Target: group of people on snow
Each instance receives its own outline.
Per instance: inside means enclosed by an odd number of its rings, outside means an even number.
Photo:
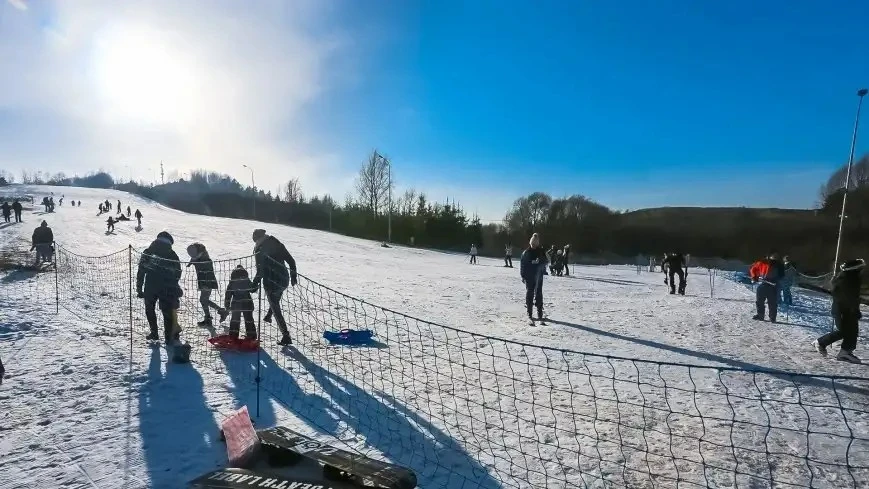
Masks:
[[[14,199],[13,203],[10,206],[9,202],[5,201],[0,205],[0,209],[2,209],[2,214],[5,222],[10,222],[12,213],[14,213],[16,223],[22,222],[21,214],[22,214],[23,207],[18,199]]]
[[[270,323],[273,317],[281,333],[279,345],[291,345],[292,341],[281,306],[282,295],[288,287],[297,285],[297,272],[295,260],[282,243],[262,229],[255,229],[252,235],[256,260],[256,272],[252,280],[243,265],[238,265],[231,273],[225,290],[223,306],[219,305],[211,300],[212,293],[218,289],[218,283],[213,263],[204,244],[196,242],[188,246],[186,250],[190,259],[187,265],[194,267],[204,319],[197,324],[203,327],[211,327],[213,323],[211,311],[217,311],[221,323],[230,316],[229,335],[238,339],[242,318],[245,324],[245,339],[256,340],[257,336],[253,315],[254,305],[252,294],[257,294],[261,284],[269,308],[264,319]],[[138,297],[144,300],[146,316],[150,330],[146,338],[155,341],[159,339],[157,319],[155,307],[159,305],[163,315],[164,337],[167,343],[179,339],[180,331],[177,326],[177,312],[183,292],[179,284],[182,274],[180,260],[172,247],[174,243],[173,237],[163,230],[143,253],[138,265],[136,284]]]

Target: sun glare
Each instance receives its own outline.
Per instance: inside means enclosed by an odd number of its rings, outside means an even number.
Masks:
[[[150,32],[145,29],[118,29],[103,33],[95,44],[94,59],[94,71],[97,93],[104,103],[104,108],[108,117],[172,126],[183,126],[193,121],[197,114],[197,81],[195,66],[180,52],[160,40],[160,32]]]

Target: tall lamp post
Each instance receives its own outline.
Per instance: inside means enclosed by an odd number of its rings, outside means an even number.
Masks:
[[[256,199],[257,197],[256,192],[256,188],[254,178],[254,173],[252,168],[245,164],[241,165],[246,168],[250,171],[253,190],[254,193],[253,198],[253,216],[255,220],[256,218]]]
[[[864,88],[857,91],[858,101],[854,127],[852,137],[849,159],[846,174],[841,213],[833,268],[833,276],[835,276],[837,268],[841,244],[842,234],[846,208],[847,195],[850,183],[850,178],[854,156],[861,108],[863,97],[869,93],[869,89]]]

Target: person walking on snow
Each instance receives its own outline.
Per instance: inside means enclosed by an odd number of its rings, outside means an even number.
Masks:
[[[239,335],[240,323],[243,315],[246,330],[245,339],[250,340],[257,340],[257,334],[256,327],[253,315],[254,305],[252,294],[256,293],[257,287],[249,278],[249,274],[242,265],[238,265],[231,273],[230,280],[225,292],[224,311],[230,311],[231,315],[230,320],[229,335],[233,338],[237,339]]]
[[[122,214],[123,212],[122,205],[121,207],[121,202],[119,199],[117,202],[117,212],[118,214]]]
[[[116,221],[114,220],[112,216],[110,216],[107,220],[107,233],[113,233],[114,231],[114,225]]]
[[[862,316],[860,309],[861,272],[865,266],[865,261],[861,259],[854,259],[844,263],[840,266],[841,270],[832,281],[832,295],[833,299],[832,310],[836,330],[820,337],[813,342],[814,348],[822,355],[827,356],[827,347],[838,341],[842,340],[836,359],[853,363],[861,363],[861,360],[852,353],[856,347],[858,336],[859,320]]]
[[[543,319],[543,295],[542,291],[543,277],[547,263],[546,254],[540,244],[540,238],[538,234],[534,232],[529,241],[529,248],[525,249],[520,258],[520,275],[526,287],[526,309],[529,320],[533,320],[532,311],[532,306],[536,306],[537,310],[538,319]]]
[[[794,284],[795,284],[798,273],[794,263],[790,260],[788,256],[784,256],[784,275],[780,284],[780,299],[783,304],[790,306],[793,304],[793,299],[791,289]]]
[[[126,214],[128,218],[131,217],[131,210],[130,206],[127,206],[126,213]]]
[[[280,302],[283,293],[289,285],[295,286],[297,282],[296,262],[283,244],[276,238],[267,234],[264,229],[255,229],[251,237],[255,243],[254,253],[256,262],[257,271],[253,281],[254,285],[258,287],[262,283],[271,312],[275,319],[282,334],[278,344],[283,346],[293,344],[282,312]],[[289,274],[284,264],[285,262],[289,267]]]
[[[569,264],[570,244],[564,245],[563,252],[564,274],[565,276],[569,276],[570,274]]]
[[[145,313],[151,331],[145,338],[152,341],[159,340],[155,307],[159,304],[163,316],[164,328],[164,338],[167,344],[179,339],[180,329],[177,324],[177,312],[183,292],[179,284],[182,275],[179,258],[172,248],[174,241],[171,235],[163,230],[142,254],[138,264],[136,279],[137,297],[144,299]]]
[[[784,274],[784,268],[777,253],[773,252],[766,259],[755,262],[751,267],[749,273],[751,279],[753,283],[759,283],[756,290],[756,304],[757,314],[752,318],[755,320],[764,320],[764,307],[766,302],[769,309],[769,317],[771,322],[775,323],[776,319],[778,302],[778,285]]]
[[[512,245],[508,243],[505,247],[505,267],[513,268],[512,261],[512,254],[513,252]]]
[[[135,217],[137,220],[137,227],[141,228],[141,221],[143,217],[142,214],[138,208],[135,213]]]
[[[669,282],[665,278],[665,284],[669,283],[671,296],[677,292],[675,281],[675,276],[679,277],[678,293],[681,295],[685,295],[686,283],[685,276],[686,260],[683,254],[679,253],[670,253],[666,259],[666,263],[667,275]]]
[[[4,201],[2,205],[0,208],[2,208],[2,213],[4,220],[4,222],[10,222],[11,214],[11,207],[9,203]]]
[[[15,216],[15,222],[18,223],[22,222],[21,214],[22,214],[23,207],[18,199],[14,199],[12,206],[13,211]]]
[[[41,225],[34,230],[32,237],[32,245],[30,251],[36,250],[36,259],[35,266],[39,266],[44,262],[51,262],[53,254],[53,233],[46,221],[42,221]]]
[[[469,254],[470,256],[470,264],[476,264],[477,262],[477,252],[478,254],[477,248],[475,244],[472,244],[470,250]]]
[[[197,278],[197,287],[200,292],[200,296],[199,301],[204,313],[204,320],[196,324],[201,327],[208,327],[212,326],[212,318],[210,312],[211,308],[215,309],[218,313],[220,317],[220,323],[224,321],[227,315],[227,311],[212,301],[210,299],[212,291],[218,290],[218,284],[214,270],[214,265],[204,245],[197,242],[188,246],[186,250],[190,258],[187,267],[193,266],[195,270]]]

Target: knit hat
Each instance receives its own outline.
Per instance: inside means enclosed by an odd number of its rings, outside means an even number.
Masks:
[[[255,229],[253,232],[253,240],[257,240],[265,236],[267,232],[263,229]]]
[[[166,231],[161,231],[157,236],[158,239],[162,239],[166,241],[171,245],[175,244],[174,243],[174,240],[172,236]]]
[[[41,224],[41,227],[46,227],[48,226],[47,221],[43,220]]]
[[[859,257],[858,259],[854,259],[844,262],[840,267],[842,271],[849,271],[860,270],[865,267],[865,261]]]

